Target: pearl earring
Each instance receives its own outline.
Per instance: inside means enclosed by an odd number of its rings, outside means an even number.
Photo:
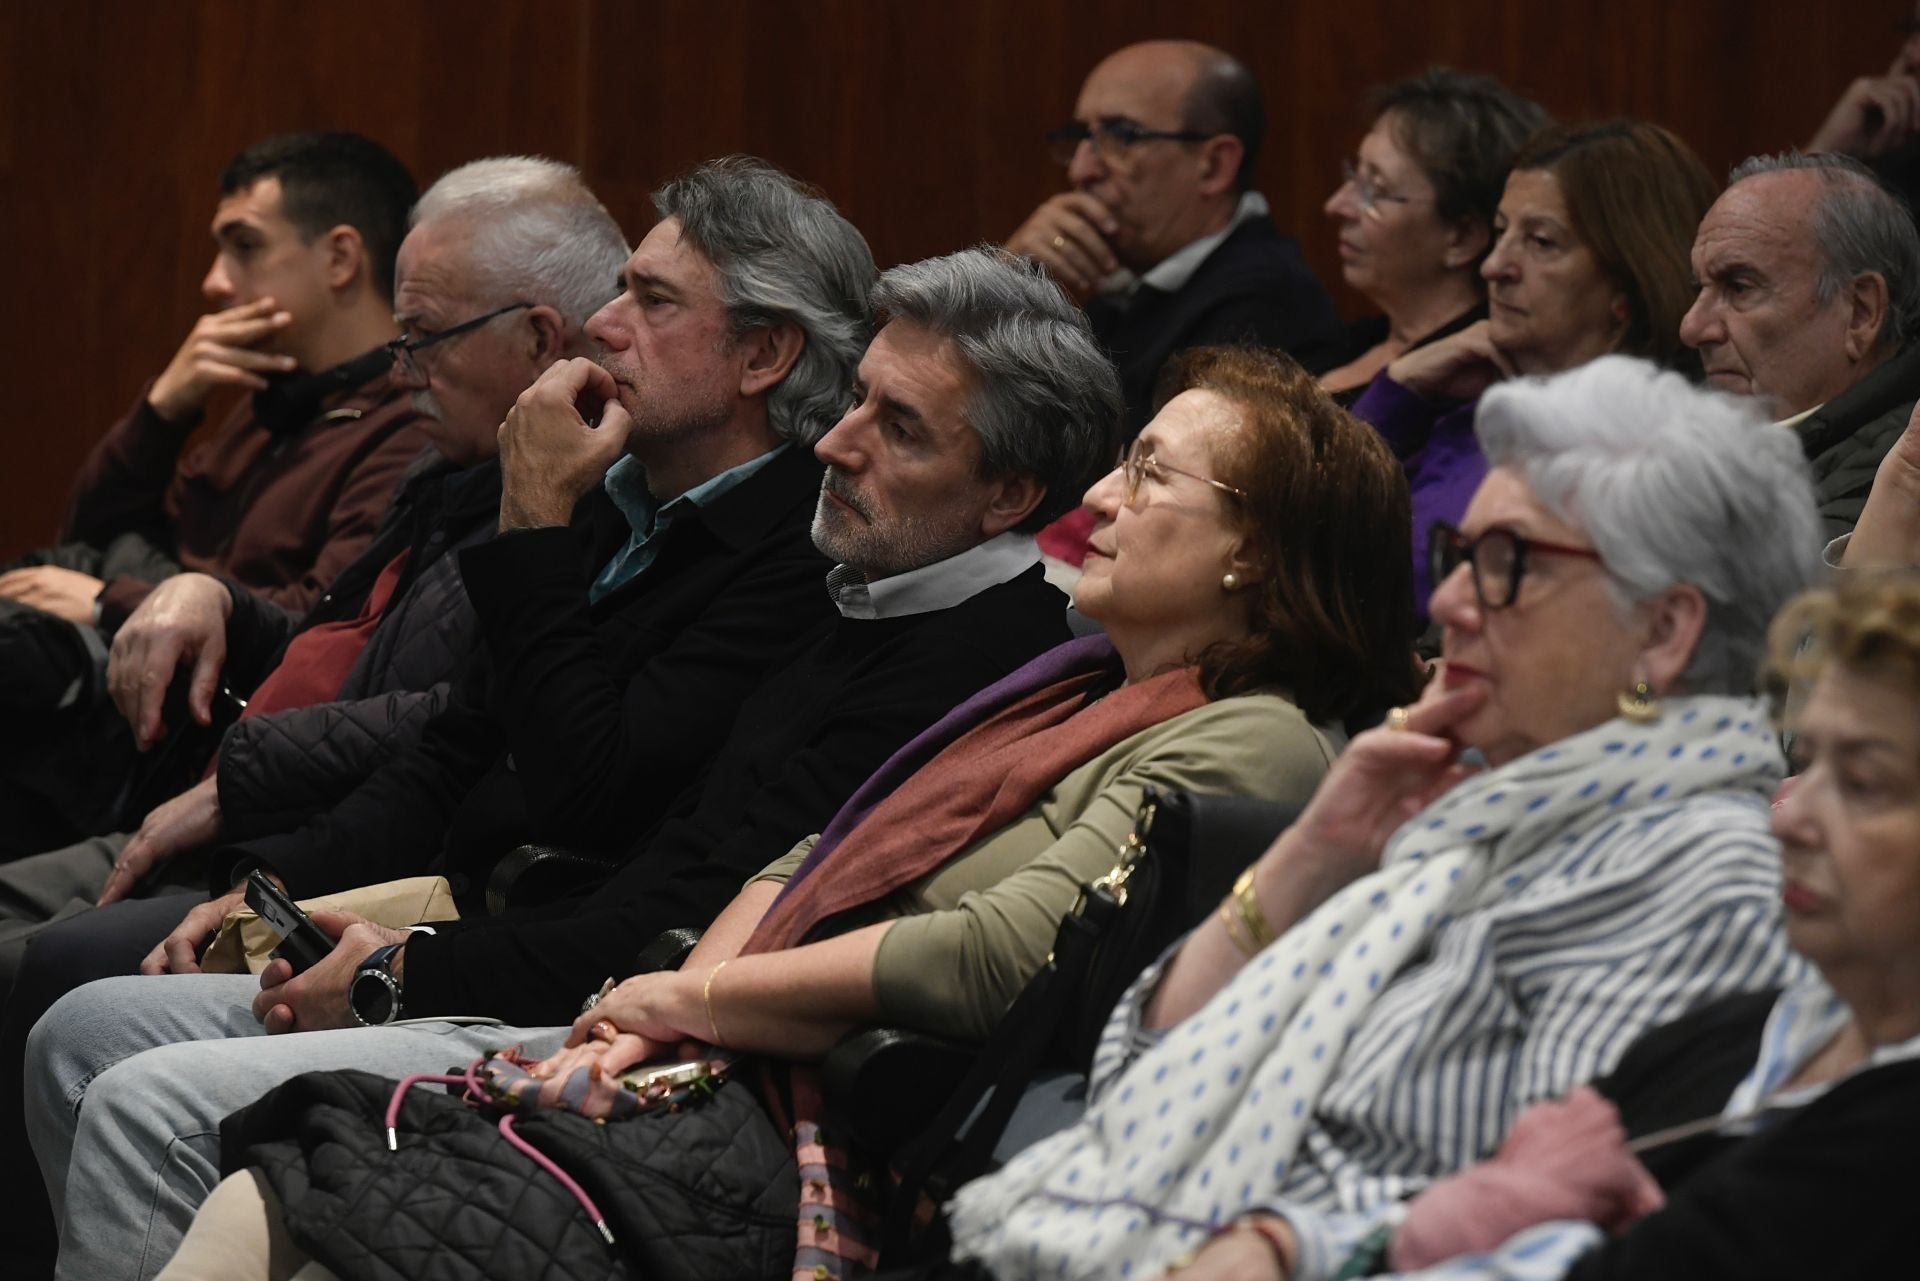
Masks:
[[[1237,590],[1240,584],[1239,580],[1235,574],[1231,572],[1227,572],[1222,576],[1221,585],[1225,591],[1230,592]]]

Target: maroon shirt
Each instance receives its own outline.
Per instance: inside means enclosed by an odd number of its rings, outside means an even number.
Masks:
[[[181,455],[198,418],[179,424],[166,422],[143,397],[97,444],[77,479],[62,539],[103,547],[121,534],[140,533],[188,570],[224,575],[287,609],[304,612],[373,539],[404,469],[428,444],[405,389],[394,388],[384,374],[353,390],[334,394],[306,427],[276,436],[253,419],[250,401],[242,401],[213,436]],[[102,626],[112,632],[152,589],[148,583],[122,576],[107,583],[100,596]]]

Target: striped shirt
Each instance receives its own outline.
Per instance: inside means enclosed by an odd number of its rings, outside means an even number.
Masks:
[[[1326,1212],[1359,1212],[1405,1198],[1429,1182],[1491,1153],[1524,1107],[1607,1072],[1639,1034],[1713,997],[1784,985],[1801,971],[1780,929],[1778,863],[1764,798],[1750,792],[1698,794],[1674,805],[1643,807],[1545,846],[1510,869],[1507,893],[1483,908],[1439,922],[1428,952],[1396,975],[1366,1014],[1315,1108],[1315,1120],[1280,1185],[1261,1189],[1261,1200],[1281,1211],[1289,1204]],[[1151,970],[1116,1011],[1095,1063],[1094,1098],[1156,1037],[1138,1023],[1158,980]]]

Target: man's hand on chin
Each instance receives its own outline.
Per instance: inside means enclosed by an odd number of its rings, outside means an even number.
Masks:
[[[633,421],[617,399],[618,385],[611,374],[591,360],[577,358],[553,364],[519,397],[500,428],[498,436],[503,488],[499,524],[500,531],[567,525],[575,504],[597,484],[624,452]],[[583,407],[598,419],[597,424],[588,423]]]
[[[370,922],[352,913],[321,910],[311,913],[311,920],[337,944],[327,957],[296,977],[288,961],[275,958],[260,975],[261,992],[253,1001],[253,1012],[270,1034],[360,1026],[349,1004],[348,990],[359,964],[383,945],[405,942],[409,933]],[[395,957],[394,970],[399,975],[402,953]]]

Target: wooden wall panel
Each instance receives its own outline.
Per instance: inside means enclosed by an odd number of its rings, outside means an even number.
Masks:
[[[7,404],[0,435],[0,556],[50,539],[70,475],[89,445],[171,353],[198,311],[215,174],[232,152],[261,135],[291,128],[352,127],[384,140],[424,179],[477,155],[541,151],[578,164],[632,236],[648,225],[646,193],[668,174],[726,150],[757,152],[824,186],[865,231],[885,264],[1004,235],[1060,181],[1037,136],[1068,115],[1081,77],[1105,52],[1134,39],[1177,34],[1214,41],[1242,55],[1264,84],[1271,125],[1261,184],[1326,279],[1338,274],[1320,207],[1362,128],[1357,105],[1365,87],[1438,63],[1495,73],[1564,116],[1641,115],[1676,128],[1719,170],[1748,153],[1803,141],[1848,79],[1889,61],[1904,0],[1687,0],[1102,0],[373,0],[25,0],[0,7],[0,237],[10,252],[0,354]]]

